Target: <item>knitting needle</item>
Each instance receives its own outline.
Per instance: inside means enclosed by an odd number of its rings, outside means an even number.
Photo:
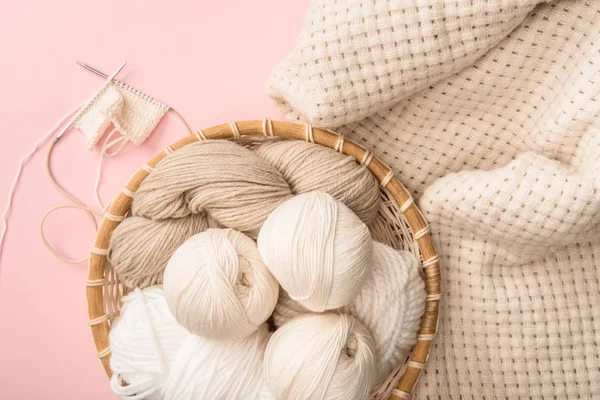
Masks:
[[[76,61],[77,64],[90,71],[108,80],[108,76],[104,73],[80,61]],[[169,110],[170,111],[180,120],[190,134],[193,134],[193,132],[183,117],[172,107],[167,105]],[[113,80],[117,83],[119,83],[125,85],[125,84],[115,79]]]
[[[87,103],[83,105],[79,111],[75,114],[64,128],[59,132],[55,138],[55,140],[60,139],[63,134],[64,134],[83,112],[87,110],[88,107],[95,99],[106,86],[106,85],[110,83],[119,72],[123,69],[127,62],[124,62],[110,77],[106,76],[107,80],[90,99]]]
[[[82,62],[78,61],[76,61],[77,64],[94,73],[106,79],[108,79],[108,75],[107,75],[100,71]]]

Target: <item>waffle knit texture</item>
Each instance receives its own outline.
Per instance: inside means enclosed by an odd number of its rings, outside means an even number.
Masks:
[[[391,167],[415,197],[429,222],[441,258],[443,293],[440,325],[427,366],[418,384],[417,398],[445,399],[450,398],[500,399],[527,398],[598,398],[600,392],[600,142],[600,1],[448,0],[312,0],[297,46],[270,76],[266,90],[289,119],[335,129],[368,148]]]

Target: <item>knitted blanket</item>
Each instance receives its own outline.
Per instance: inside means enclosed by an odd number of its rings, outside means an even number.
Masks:
[[[452,0],[312,0],[297,46],[270,76],[266,89],[288,118],[335,129],[374,151],[375,155],[390,165],[417,199],[431,226],[442,261],[443,303],[439,331],[427,367],[417,388],[417,398],[484,398],[488,399],[537,398],[600,398],[600,44],[600,1]]]

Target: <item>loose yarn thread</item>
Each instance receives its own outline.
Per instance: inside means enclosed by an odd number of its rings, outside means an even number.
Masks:
[[[251,334],[269,318],[277,302],[279,287],[277,282],[263,263],[254,241],[240,232],[230,229],[210,229],[189,238],[177,249],[169,261],[164,274],[164,291],[167,302],[177,321],[191,333],[213,340],[239,340]]]
[[[265,352],[264,363],[265,379],[269,389],[278,399],[295,400],[316,399],[341,399],[362,400],[367,399],[375,380],[376,362],[372,339],[367,329],[351,316],[346,314],[326,313],[324,314],[305,314],[292,319],[277,330],[270,339]]]
[[[94,195],[101,210],[106,210],[98,194],[101,176],[102,160],[104,156],[113,156],[120,152],[129,140],[137,145],[141,144],[154,129],[167,111],[172,112],[190,134],[192,132],[188,124],[176,110],[123,83],[103,75],[108,80],[87,101],[79,105],[62,118],[53,129],[36,142],[33,148],[20,160],[16,175],[9,191],[7,205],[3,213],[3,226],[0,235],[0,260],[3,252],[4,242],[8,229],[8,222],[14,197],[24,167],[45,142],[69,121],[82,130],[88,139],[86,143],[89,149],[93,146],[110,123],[109,113],[112,117],[116,128],[108,135],[112,136],[117,130],[125,133],[123,137],[110,142],[108,136],[101,152],[101,157],[97,168]],[[43,242],[50,252],[62,261],[74,264],[84,262],[89,258],[71,259],[61,254],[51,246],[44,234],[44,223],[48,215],[59,209],[71,208],[83,210],[90,218],[96,230],[98,226],[95,215],[101,215],[102,211],[95,210],[84,203],[58,183],[51,169],[51,156],[56,144],[61,135],[66,132],[61,132],[50,144],[46,157],[46,167],[47,173],[53,186],[74,204],[54,207],[47,211],[40,224],[40,231]],[[112,90],[121,99],[117,101],[109,100],[105,97],[107,92]],[[112,153],[108,153],[108,148],[121,141],[121,145]],[[138,118],[141,114],[145,118]]]
[[[4,210],[2,220],[3,218],[3,227],[0,236],[0,261],[3,253],[4,242],[8,229],[8,221],[12,209],[12,205],[17,188],[24,168],[30,160],[38,151],[59,129],[62,126],[74,115],[79,111],[83,104],[80,104],[68,113],[45,135],[34,144],[33,148],[20,159],[18,168],[10,188],[9,191],[7,204]],[[76,199],[75,203],[82,203]],[[92,215],[93,222],[96,223],[95,219]]]
[[[289,295],[293,299],[310,310],[320,312],[341,307],[350,303],[360,291],[365,277],[370,273],[372,250],[372,242],[368,228],[350,209],[330,195],[323,192],[310,192],[293,197],[277,208],[265,221],[258,238],[259,251],[266,265]]]
[[[44,224],[47,217],[57,210],[69,208],[82,210],[90,217],[97,231],[98,225],[95,216],[103,216],[110,205],[105,206],[102,201],[99,194],[99,189],[101,181],[102,167],[104,157],[112,157],[118,154],[132,140],[124,135],[111,141],[112,136],[120,132],[115,128],[108,134],[100,151],[100,157],[96,172],[96,178],[94,186],[94,195],[99,209],[94,209],[86,205],[60,184],[52,172],[51,163],[51,158],[58,139],[56,138],[51,142],[46,155],[46,170],[51,182],[55,188],[59,192],[74,204],[68,205],[59,205],[48,210],[44,215],[40,224],[40,229],[42,240],[49,251],[57,258],[66,263],[77,264],[87,261],[89,257],[87,256],[80,259],[71,259],[61,254],[51,246],[46,237],[44,231]],[[183,118],[173,108],[169,109],[177,118],[185,128],[189,130],[189,127]],[[116,150],[109,152],[109,149],[118,143],[119,145]]]

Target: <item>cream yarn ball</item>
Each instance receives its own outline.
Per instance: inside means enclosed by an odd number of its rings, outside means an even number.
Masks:
[[[338,310],[353,315],[367,328],[373,337],[377,361],[377,383],[382,383],[396,367],[400,365],[408,355],[417,339],[421,318],[425,310],[425,300],[426,294],[424,282],[419,273],[419,263],[414,255],[407,251],[399,251],[379,242],[373,242],[372,269],[357,297],[348,305]],[[309,312],[306,308],[291,299],[283,290],[273,315],[274,324],[278,327],[298,315]]]
[[[319,312],[340,307],[350,303],[359,292],[370,268],[372,248],[372,242],[368,228],[350,209],[330,195],[323,192],[316,191],[295,196],[282,204],[270,214],[259,233],[258,242],[259,251],[266,265],[290,296],[310,310]]]
[[[122,299],[121,315],[112,326],[109,337],[112,354],[110,364],[113,374],[110,384],[114,393],[122,399],[133,400],[142,399],[157,400],[162,399],[161,392],[166,379],[173,365],[174,360],[183,343],[189,334],[185,329],[176,322],[170,311],[160,286],[153,286],[142,290],[136,289]]]
[[[350,315],[344,314],[326,313],[324,314],[307,314],[296,317],[285,324],[274,333],[267,346],[264,359],[265,379],[268,387],[277,399],[296,400],[348,399],[353,400],[362,400],[367,399],[375,382],[376,362],[372,339],[366,328]]]
[[[214,341],[194,335],[190,335],[181,348],[175,360],[169,377],[164,386],[164,400],[213,400],[217,399],[262,400],[275,400],[274,396],[268,391],[263,375],[263,359],[266,346],[270,336],[267,325],[263,324],[256,331],[246,338],[233,341]]]
[[[242,339],[258,329],[268,318],[276,305],[279,287],[277,282],[263,263],[254,241],[240,232],[230,229],[209,229],[190,238],[177,249],[169,261],[165,270],[163,283],[166,300],[177,321],[192,333],[214,340],[229,340]]]

